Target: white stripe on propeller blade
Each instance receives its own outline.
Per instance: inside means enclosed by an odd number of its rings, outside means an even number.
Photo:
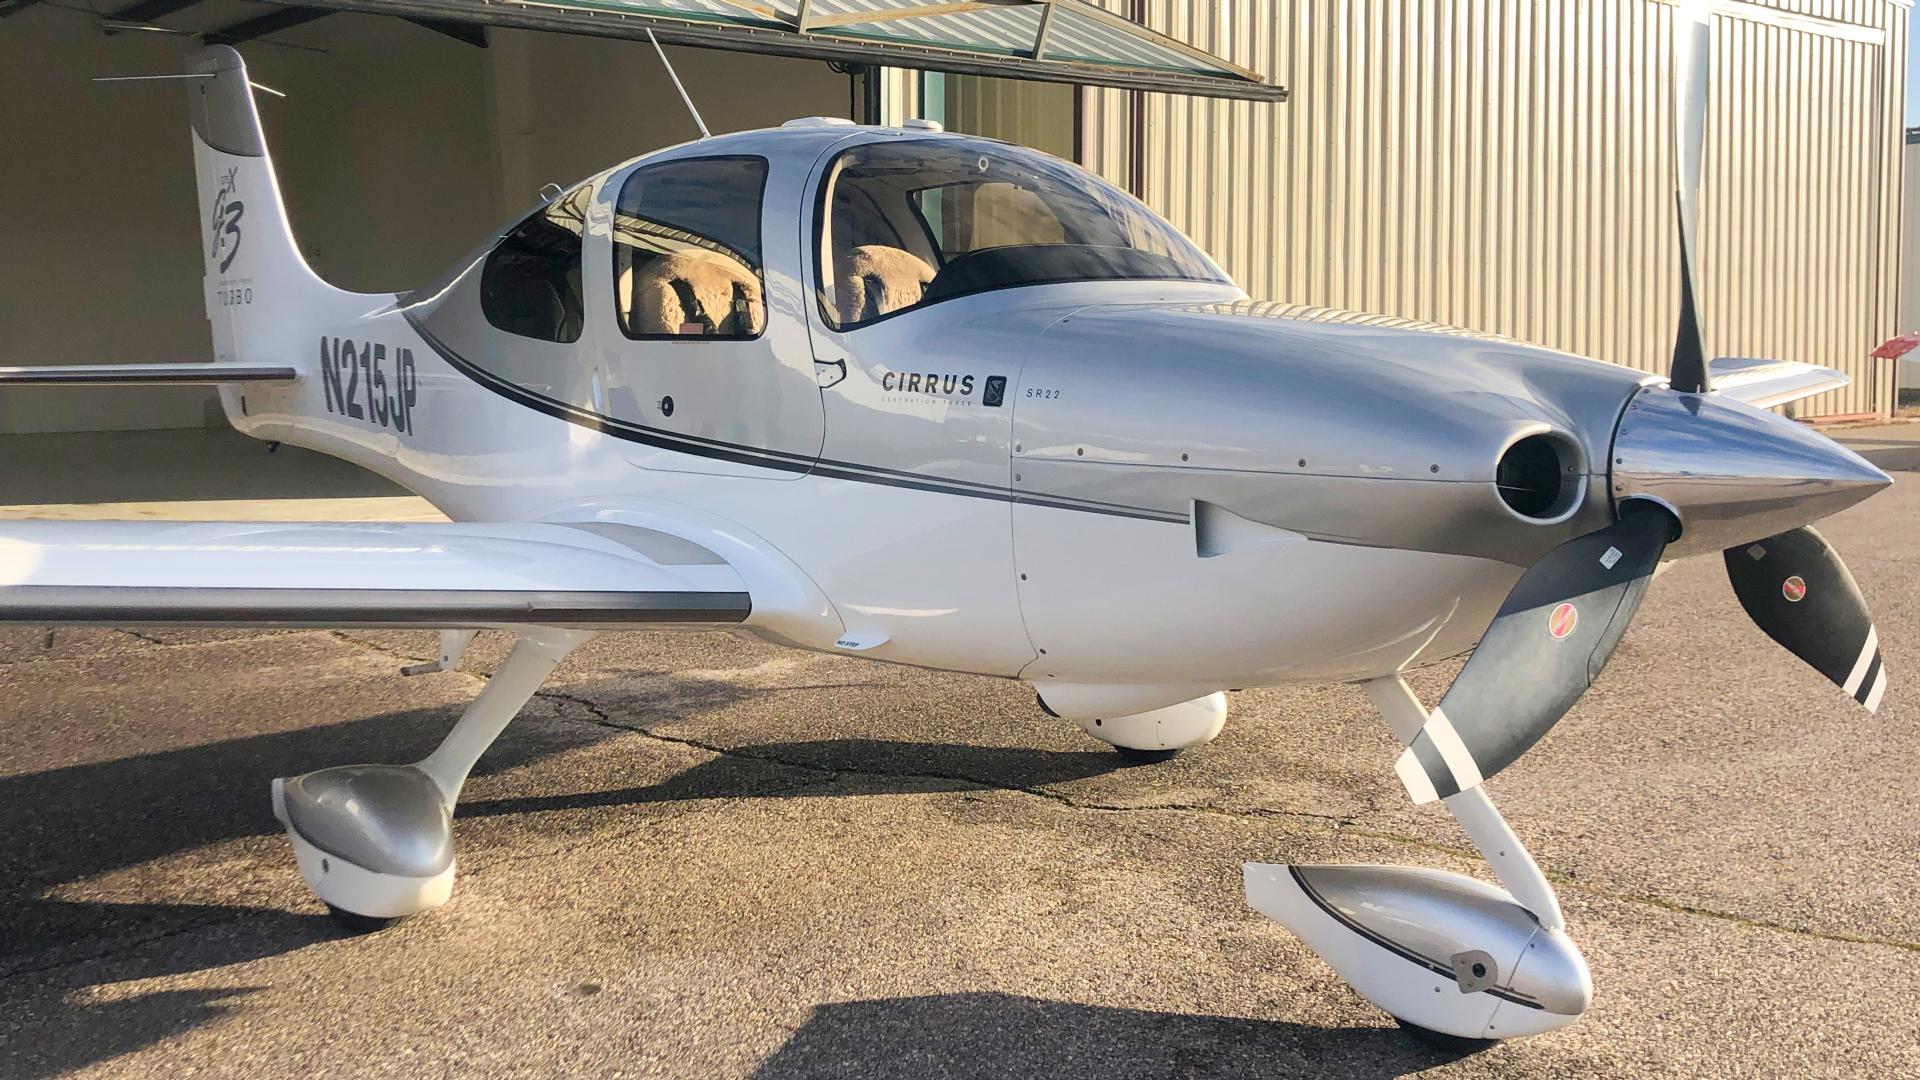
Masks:
[[[1449,768],[1458,789],[1463,791],[1480,784],[1483,778],[1475,760],[1464,744],[1450,720],[1441,709],[1435,708],[1423,728]]]
[[[1849,696],[1857,695],[1862,681],[1870,667],[1877,645],[1877,627],[1870,626],[1869,634],[1852,670],[1842,687]]]
[[[1439,800],[1438,793],[1413,751],[1409,747],[1397,760],[1395,770],[1415,805],[1422,805]]]
[[[1870,713],[1876,712],[1887,685],[1887,676],[1884,658],[1882,658],[1881,666],[1864,704]]]

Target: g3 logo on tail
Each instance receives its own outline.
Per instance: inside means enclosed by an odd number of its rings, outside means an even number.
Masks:
[[[240,223],[244,213],[244,203],[237,196],[237,166],[227,170],[221,181],[212,206],[210,228],[213,238],[208,258],[218,260],[218,272],[225,273],[236,257],[242,238]]]

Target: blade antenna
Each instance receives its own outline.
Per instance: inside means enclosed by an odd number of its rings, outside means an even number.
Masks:
[[[1698,200],[1708,98],[1712,13],[1698,0],[1685,0],[1674,8],[1675,128],[1676,199],[1679,223],[1681,289],[1678,330],[1670,370],[1670,386],[1676,391],[1705,394],[1710,388],[1710,378],[1696,294],[1699,277],[1696,264]]]
[[[676,72],[650,26],[646,32],[655,49],[700,132],[702,139],[711,138],[711,134],[697,110]]]

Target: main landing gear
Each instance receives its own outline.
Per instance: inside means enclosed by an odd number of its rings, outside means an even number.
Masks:
[[[1592,997],[1591,979],[1583,956],[1564,932],[1564,920],[1550,884],[1478,785],[1443,800],[1505,889],[1449,872],[1409,867],[1246,864],[1243,875],[1249,903],[1296,934],[1366,998],[1395,1017],[1416,1036],[1457,1051],[1495,1040],[1541,1033],[1567,1025],[1586,1011]],[[1371,700],[1401,741],[1411,743],[1428,716],[1405,682],[1396,676],[1363,684]]]
[[[475,763],[569,652],[592,637],[591,633],[541,628],[522,632],[515,647],[443,741],[428,757],[412,765],[342,765],[272,782],[274,815],[286,826],[302,876],[340,924],[357,934],[382,929],[401,918],[440,906],[450,898],[455,872],[450,818],[462,786]]]

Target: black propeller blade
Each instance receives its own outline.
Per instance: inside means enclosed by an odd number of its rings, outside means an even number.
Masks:
[[[1605,666],[1641,602],[1648,581],[1676,529],[1672,517],[1661,508],[1629,506],[1624,517],[1611,526],[1574,538],[1549,552],[1521,575],[1467,664],[1395,766],[1416,803],[1429,802],[1477,785],[1521,756],[1571,708]]]
[[[1886,688],[1887,677],[1878,643],[1877,632],[1855,580],[1832,547],[1811,527],[1800,527],[1723,553],[1725,564],[1736,595],[1751,618],[1770,637],[1841,688],[1870,711],[1876,711]]]

